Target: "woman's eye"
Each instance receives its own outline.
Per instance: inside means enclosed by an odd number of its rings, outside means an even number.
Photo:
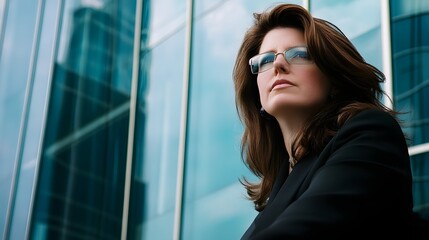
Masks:
[[[307,59],[308,58],[308,54],[305,52],[298,52],[292,57],[295,58],[303,58]]]
[[[266,56],[262,57],[260,61],[260,65],[264,65],[270,63],[274,62],[273,61],[273,57],[269,56]]]

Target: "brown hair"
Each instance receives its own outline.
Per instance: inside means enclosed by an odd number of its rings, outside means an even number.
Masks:
[[[236,105],[238,114],[244,126],[244,131],[241,144],[241,155],[246,165],[255,175],[262,180],[258,183],[251,183],[244,178],[241,182],[247,190],[249,199],[253,201],[258,212],[264,208],[276,177],[283,162],[288,160],[289,154],[296,162],[311,153],[318,153],[323,149],[327,142],[350,117],[365,109],[375,108],[395,114],[380,102],[380,98],[384,93],[379,84],[385,80],[382,72],[365,61],[345,35],[335,26],[327,21],[312,17],[308,11],[299,5],[287,4],[281,4],[265,12],[254,14],[255,22],[246,33],[236,59],[233,75],[236,95]],[[291,153],[287,153],[280,128],[275,119],[269,120],[260,114],[261,103],[257,85],[257,75],[252,74],[248,63],[249,59],[258,53],[264,37],[271,30],[279,27],[292,27],[302,31],[305,39],[310,57],[331,83],[332,89],[328,102],[319,112],[306,123],[293,143]]]

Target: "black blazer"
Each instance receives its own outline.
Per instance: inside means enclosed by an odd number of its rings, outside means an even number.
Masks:
[[[255,219],[243,236],[241,240],[302,239],[398,239],[399,235],[405,237],[400,239],[411,239],[412,199],[412,181],[408,151],[405,139],[402,131],[396,120],[386,113],[378,110],[365,110],[347,121],[319,155],[308,156],[297,163],[289,176],[287,162],[281,169],[275,182],[266,207]]]

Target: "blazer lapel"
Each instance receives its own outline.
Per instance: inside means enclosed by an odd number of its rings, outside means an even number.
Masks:
[[[281,213],[288,205],[296,199],[296,195],[300,187],[307,175],[311,167],[317,158],[316,156],[308,156],[297,163],[294,168],[292,172],[288,175],[288,165],[286,162],[287,169],[283,166],[280,173],[275,182],[273,189],[266,207],[258,216],[255,220],[252,235],[256,233],[270,225]]]
[[[278,173],[278,175],[276,179],[275,180],[272,191],[271,192],[268,201],[268,205],[271,201],[271,199],[274,199],[277,194],[278,193],[285,182],[289,174],[289,165],[287,161],[284,161]]]

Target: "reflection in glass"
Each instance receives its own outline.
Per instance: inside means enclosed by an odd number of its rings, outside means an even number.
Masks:
[[[0,8],[7,7],[4,9],[0,9],[0,46],[0,150],[0,236],[3,236],[6,224],[6,217],[8,209],[9,199],[13,184],[14,168],[16,159],[17,151],[20,151],[18,144],[20,132],[21,119],[25,108],[24,104],[26,95],[27,83],[31,58],[34,31],[35,29],[34,23],[36,19],[37,10],[37,1],[14,0],[16,1],[0,1]],[[18,6],[26,6],[24,9]]]
[[[110,1],[94,6],[80,5],[70,10],[73,16],[64,20],[64,26],[70,26],[67,36],[63,34],[66,56],[55,64],[45,135],[31,229],[31,239],[69,239],[119,239],[121,234],[122,210],[129,115],[129,105],[134,29],[135,2],[131,1]]]
[[[399,109],[410,113],[403,116],[406,121],[406,129],[408,134],[411,138],[410,145],[416,145],[429,142],[429,122],[424,119],[429,119],[429,109],[427,105],[429,102],[429,70],[425,64],[429,59],[429,52],[427,49],[429,46],[429,34],[427,30],[429,26],[429,9],[428,11],[413,13],[410,15],[402,15],[398,17],[392,16],[392,40],[393,62],[394,80],[395,106]],[[392,8],[394,5],[396,1],[392,3]]]
[[[151,2],[145,1],[143,5],[142,36],[141,42],[142,50],[140,62],[140,69],[136,121],[131,199],[129,215],[128,239],[150,239],[169,240],[173,239],[174,220],[176,193],[177,172],[182,106],[182,92],[184,63],[185,29],[184,25],[171,30],[168,26],[160,26],[149,31],[151,27],[167,20],[169,23],[176,22],[184,22],[185,16],[185,9],[180,8],[185,1],[160,0]],[[175,12],[171,15],[156,12],[165,7],[165,4],[172,4],[175,8],[163,9],[167,12]]]
[[[404,0],[390,0],[391,16],[392,52],[394,104],[395,108],[403,112],[400,116],[403,121],[404,130],[409,138],[408,144],[411,146],[429,143],[429,68],[426,66],[429,61],[429,24],[429,1],[417,0],[410,1]],[[429,220],[429,167],[429,154],[425,153],[412,156],[414,195],[415,211],[425,216]]]

